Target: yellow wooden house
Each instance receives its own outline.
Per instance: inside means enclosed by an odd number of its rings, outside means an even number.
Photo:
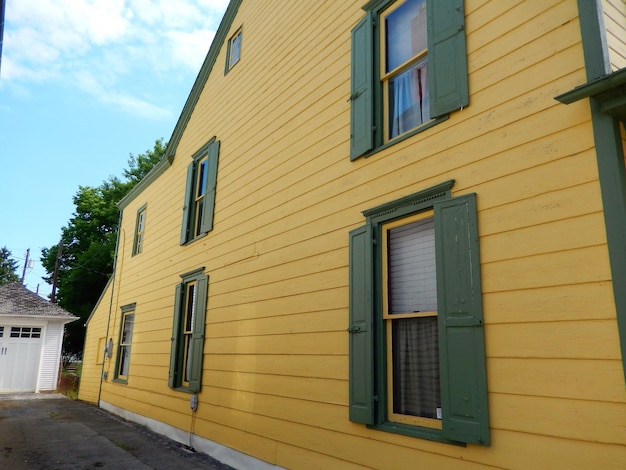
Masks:
[[[395,0],[295,1],[231,0],[172,135],[165,157],[123,201],[114,273],[88,323],[79,398],[140,423],[239,469],[377,469],[626,469],[626,144],[626,0]]]

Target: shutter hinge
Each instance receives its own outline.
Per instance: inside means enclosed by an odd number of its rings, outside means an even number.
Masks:
[[[350,97],[345,101],[348,102],[352,101],[354,100],[360,96],[364,91],[362,90],[357,92],[356,92],[350,95]]]
[[[350,333],[353,333],[361,331],[361,327],[357,326],[350,326],[346,331]]]

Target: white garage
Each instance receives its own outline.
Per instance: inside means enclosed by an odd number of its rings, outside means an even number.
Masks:
[[[79,318],[53,304],[48,302],[18,283],[11,283],[0,287],[0,393],[52,391],[56,390],[64,329],[64,325]]]

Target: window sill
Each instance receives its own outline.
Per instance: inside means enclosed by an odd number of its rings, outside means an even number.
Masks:
[[[404,435],[406,436],[420,438],[447,444],[466,447],[466,443],[450,440],[445,438],[441,430],[429,428],[413,426],[394,422],[384,422],[384,423],[373,425],[368,425],[367,427],[372,429]]]
[[[199,390],[193,390],[188,387],[180,386],[175,386],[177,387],[173,387],[172,390],[180,392],[192,394],[196,394],[199,393]]]
[[[396,144],[423,132],[442,122],[447,121],[450,115],[445,115],[434,119],[425,124],[416,128],[411,131],[405,133],[379,146],[374,148],[368,152],[354,159],[357,160],[360,158],[367,158]]]
[[[112,382],[126,385],[128,384],[128,380],[127,379],[115,378],[112,381]]]
[[[180,246],[186,246],[191,244],[198,240],[203,238],[207,236],[209,232],[205,232],[187,241]]]

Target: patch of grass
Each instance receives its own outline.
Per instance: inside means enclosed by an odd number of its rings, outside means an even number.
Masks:
[[[137,449],[128,445],[128,444],[112,441],[116,446],[126,451],[132,451]]]

